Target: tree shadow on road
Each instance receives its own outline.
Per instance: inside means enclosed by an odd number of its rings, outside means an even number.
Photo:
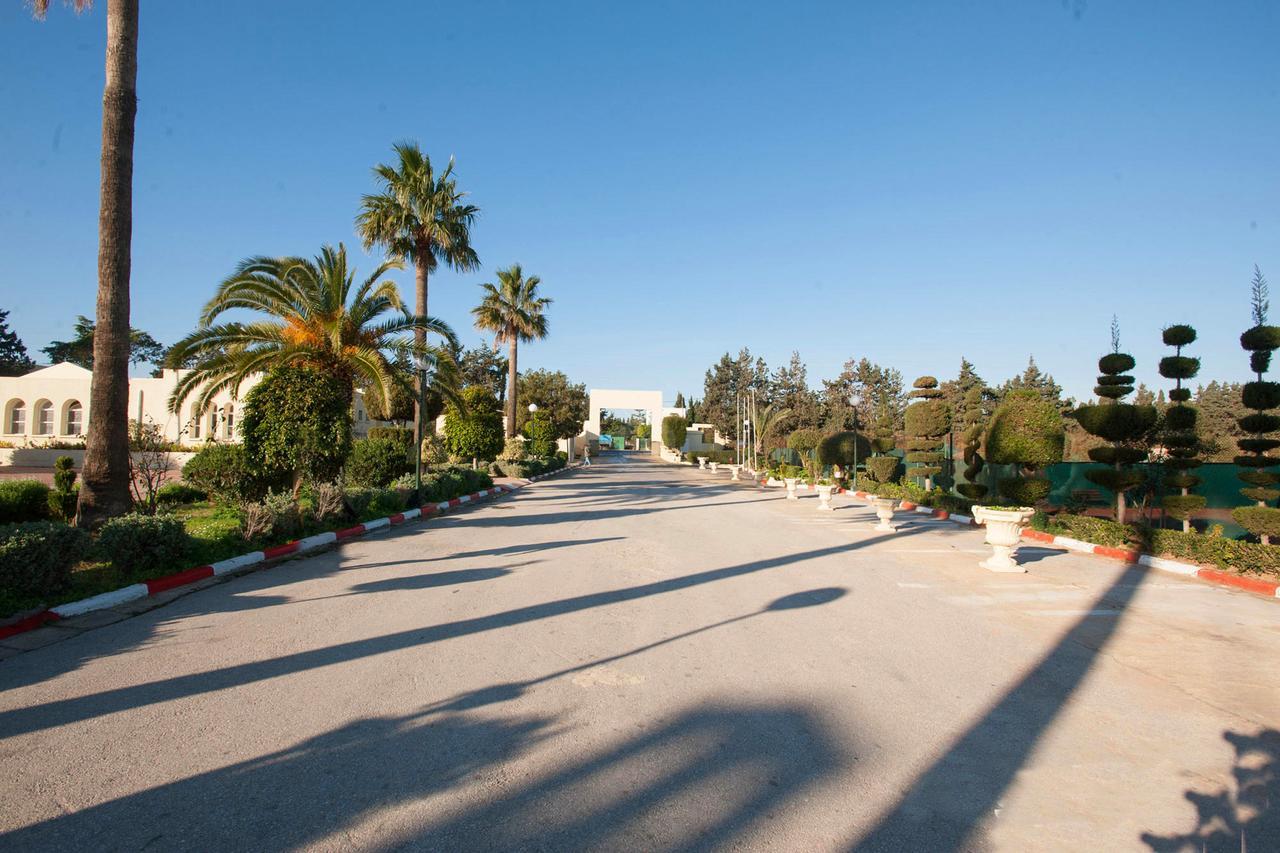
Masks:
[[[1244,851],[1280,851],[1280,731],[1264,728],[1254,736],[1226,730],[1222,737],[1234,747],[1235,759],[1232,774],[1235,784],[1235,791],[1223,789],[1210,794],[1188,789],[1185,795],[1196,811],[1196,825],[1187,833],[1164,835],[1143,832],[1141,839],[1156,853],[1240,853]]]

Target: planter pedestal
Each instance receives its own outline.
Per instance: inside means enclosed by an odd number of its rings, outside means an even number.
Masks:
[[[718,469],[719,463],[715,462],[711,462],[707,465],[713,473],[718,473]]]
[[[798,479],[792,478],[784,478],[784,482],[786,487],[786,500],[798,500],[797,487]]]
[[[874,529],[883,532],[894,532],[896,529],[891,523],[897,503],[896,499],[875,497],[873,502],[879,522]]]
[[[728,465],[731,475],[731,480],[736,481],[740,481],[740,472],[743,470],[743,465]]]
[[[699,469],[706,469],[707,465],[707,457],[696,457],[698,463]]]
[[[1017,563],[1014,558],[1015,551],[1021,540],[1021,535],[1034,513],[1033,508],[1021,508],[1010,510],[998,510],[974,505],[973,512],[974,521],[985,526],[985,543],[993,548],[993,555],[978,564],[991,571],[1006,573],[1025,573],[1026,569]]]
[[[833,511],[833,507],[831,504],[831,500],[834,490],[834,486],[824,486],[820,485],[816,487],[819,500],[818,510],[823,511]]]

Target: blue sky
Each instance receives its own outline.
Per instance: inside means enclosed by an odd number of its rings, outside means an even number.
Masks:
[[[460,182],[483,212],[473,234],[483,271],[434,277],[430,308],[475,344],[468,311],[496,268],[520,261],[554,299],[551,338],[523,349],[521,366],[560,369],[591,386],[700,391],[704,369],[724,351],[747,346],[776,366],[798,348],[816,385],[852,355],[947,378],[965,354],[989,382],[1020,372],[1030,353],[1074,395],[1088,395],[1114,312],[1141,379],[1156,386],[1161,326],[1192,321],[1201,333],[1202,378],[1247,379],[1238,333],[1249,324],[1248,287],[1254,262],[1270,275],[1280,313],[1280,5],[1273,2],[1091,2],[1060,0],[868,3],[540,3],[142,2],[133,256],[133,322],[167,343],[188,332],[215,284],[246,254],[312,254],[322,243],[345,241],[362,261],[351,223],[371,169],[398,139],[417,139],[435,159],[455,155]],[[80,17],[58,6],[39,24],[14,0],[0,7],[0,302],[31,351],[68,334],[76,313],[93,314],[105,1]]]

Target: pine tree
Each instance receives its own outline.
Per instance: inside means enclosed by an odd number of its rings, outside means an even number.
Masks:
[[[905,462],[921,463],[916,467],[907,471],[910,476],[924,479],[926,490],[933,490],[933,477],[942,471],[941,462],[946,458],[941,451],[942,441],[951,432],[951,408],[944,399],[935,377],[923,376],[916,380],[909,396],[915,401],[907,407],[905,414],[905,430],[907,438]]]
[[[1146,475],[1132,468],[1134,463],[1144,460],[1148,454],[1142,442],[1155,424],[1158,415],[1154,407],[1119,402],[1134,390],[1134,377],[1125,373],[1134,368],[1136,361],[1130,354],[1120,352],[1118,320],[1113,317],[1111,330],[1112,350],[1098,361],[1099,374],[1094,393],[1107,402],[1096,405],[1084,405],[1075,410],[1073,416],[1088,433],[1108,441],[1110,445],[1089,449],[1088,454],[1091,460],[1113,466],[1110,470],[1091,470],[1084,473],[1090,481],[1115,493],[1116,521],[1123,524],[1125,520],[1125,494],[1146,482]]]
[[[9,311],[0,310],[0,376],[19,376],[28,372],[36,366],[34,361],[29,357],[26,347],[17,334],[10,329],[8,325]]]
[[[682,392],[677,392],[674,404],[674,408],[686,408],[686,404],[684,396]]]
[[[1243,404],[1254,412],[1239,419],[1239,426],[1249,437],[1238,439],[1237,444],[1241,452],[1234,460],[1237,465],[1247,469],[1237,476],[1247,484],[1240,494],[1257,502],[1255,506],[1235,508],[1231,513],[1238,524],[1268,545],[1272,536],[1280,535],[1280,510],[1269,505],[1280,496],[1280,475],[1270,469],[1280,464],[1280,459],[1266,454],[1280,446],[1280,439],[1266,436],[1280,429],[1280,416],[1268,412],[1280,407],[1280,383],[1263,380],[1263,374],[1269,370],[1272,352],[1280,347],[1280,327],[1267,325],[1269,298],[1267,282],[1256,264],[1251,296],[1253,326],[1240,336],[1241,347],[1250,353],[1250,366],[1257,379],[1243,385],[1241,397]]]
[[[1203,496],[1190,494],[1190,490],[1201,482],[1200,478],[1189,472],[1203,463],[1198,459],[1199,439],[1196,432],[1197,410],[1186,403],[1191,397],[1190,389],[1183,387],[1183,380],[1194,378],[1200,370],[1200,359],[1182,355],[1182,348],[1194,342],[1197,336],[1196,330],[1188,325],[1173,325],[1163,330],[1162,337],[1164,344],[1175,347],[1175,355],[1162,358],[1158,366],[1161,376],[1175,380],[1175,387],[1168,395],[1173,404],[1164,414],[1164,432],[1160,439],[1166,451],[1164,466],[1173,472],[1165,478],[1166,485],[1180,490],[1180,494],[1164,496],[1162,506],[1171,517],[1181,520],[1184,532],[1191,530],[1190,516],[1205,506],[1206,500]]]

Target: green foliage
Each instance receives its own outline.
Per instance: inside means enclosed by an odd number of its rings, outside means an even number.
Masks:
[[[1167,356],[1160,360],[1158,369],[1161,376],[1173,379],[1187,379],[1192,378],[1198,374],[1200,367],[1200,359],[1183,356]]]
[[[985,484],[969,482],[957,484],[955,488],[963,496],[973,502],[979,502],[985,497],[989,490]]]
[[[41,482],[33,480],[0,480],[0,524],[10,524],[47,519],[50,514],[50,489]]]
[[[853,431],[842,431],[824,437],[817,446],[817,461],[823,465],[839,465],[843,469],[850,469],[859,459],[864,461],[871,456],[871,446],[866,437]]]
[[[499,454],[504,445],[503,422],[493,395],[485,387],[473,386],[464,390],[462,395],[466,408],[465,414],[455,404],[446,408],[444,432],[446,446],[451,454],[461,458],[491,460]]]
[[[1087,455],[1092,461],[1109,465],[1120,465],[1125,466],[1140,462],[1147,458],[1147,451],[1139,447],[1119,446],[1102,446],[1096,448],[1092,448],[1087,451]]]
[[[8,323],[9,310],[0,310],[0,376],[20,376],[35,368],[36,364],[30,357],[24,344],[15,332],[10,329]]]
[[[1136,361],[1130,354],[1115,352],[1104,355],[1098,360],[1098,368],[1100,373],[1113,376],[1125,373],[1136,366]]]
[[[1280,348],[1280,327],[1264,325],[1259,325],[1246,330],[1240,337],[1240,343],[1243,349],[1251,352],[1266,351],[1273,351]]]
[[[1165,328],[1162,332],[1163,343],[1169,346],[1180,347],[1193,343],[1197,338],[1197,332],[1192,326],[1183,324],[1176,324]]]
[[[682,450],[687,434],[688,423],[684,417],[672,414],[662,418],[661,431],[662,442],[665,447],[677,451]]]
[[[1169,516],[1178,520],[1187,520],[1196,512],[1204,508],[1207,502],[1206,498],[1201,495],[1187,494],[1189,495],[1169,495],[1162,498],[1161,505]]]
[[[268,372],[246,397],[243,425],[243,442],[248,462],[270,481],[297,484],[304,482],[328,482],[337,478],[352,449],[351,386],[336,377],[311,368],[297,367],[280,367]]]
[[[505,440],[503,448],[496,461],[507,463],[521,463],[526,459],[527,455],[524,440],[514,436]]]
[[[47,497],[51,518],[71,522],[74,518],[76,513],[78,497],[77,475],[72,457],[62,456],[56,459],[53,477],[54,487]]]
[[[1039,477],[1010,477],[999,479],[997,484],[999,493],[1005,498],[1020,506],[1033,507],[1048,496],[1051,489],[1051,483],[1047,478]]]
[[[1084,475],[1086,479],[1116,494],[1130,491],[1146,482],[1146,476],[1139,471],[1110,468],[1112,469],[1096,469],[1085,471]]]
[[[805,457],[814,451],[822,440],[822,433],[816,429],[807,428],[796,430],[789,435],[786,446]]]
[[[1280,509],[1267,506],[1248,506],[1232,509],[1232,516],[1236,523],[1254,536],[1280,537]]]
[[[899,461],[895,456],[874,456],[866,461],[866,471],[871,480],[878,484],[888,483],[893,480],[898,469]]]
[[[172,506],[189,504],[207,500],[209,495],[203,490],[184,482],[169,482],[160,487],[157,492],[157,503],[161,505]]]
[[[371,427],[368,431],[368,440],[386,440],[393,441],[411,450],[414,443],[414,429],[406,427],[396,427]]]
[[[1245,406],[1260,412],[1266,410],[1280,407],[1280,383],[1265,381],[1246,382],[1242,390],[1242,399]]]
[[[1089,405],[1082,406],[1074,411],[1073,416],[1088,433],[1110,442],[1135,441],[1141,440],[1157,422],[1159,412],[1152,406],[1143,406],[1115,403],[1117,404]]]
[[[410,469],[407,453],[413,445],[406,446],[398,440],[386,438],[370,438],[354,442],[343,472],[345,482],[355,487],[385,487],[393,480]]]
[[[103,558],[110,561],[125,576],[160,571],[177,571],[183,568],[183,560],[189,546],[189,538],[182,520],[170,515],[129,514],[106,521],[98,531],[96,545]]]
[[[235,504],[258,499],[266,492],[266,485],[250,465],[244,448],[237,444],[212,444],[198,451],[183,467],[182,477],[185,482],[209,495],[213,500],[228,504]]]
[[[1267,433],[1280,431],[1280,416],[1263,413],[1254,413],[1243,417],[1238,420],[1239,427],[1246,432],[1253,433]]]
[[[556,448],[556,441],[555,428],[550,418],[540,411],[527,421],[524,427],[524,434],[528,440],[528,451],[531,456],[538,458],[548,458],[554,455]]]
[[[1021,391],[1009,394],[993,414],[986,441],[987,457],[996,464],[1015,464],[1030,470],[1037,470],[1062,461],[1065,437],[1061,415],[1057,407],[1031,392]]]
[[[558,371],[535,370],[521,373],[517,384],[520,405],[517,409],[518,423],[523,429],[525,419],[530,417],[527,408],[528,404],[537,404],[538,410],[531,418],[549,420],[553,429],[552,438],[570,438],[579,434],[588,416],[588,395],[584,384],[571,382],[563,372]]]
[[[907,395],[915,401],[906,408],[904,415],[904,428],[907,438],[907,448],[906,461],[920,464],[907,470],[907,476],[928,480],[942,471],[938,464],[945,457],[940,451],[942,441],[951,430],[952,416],[951,405],[943,398],[944,392],[939,389],[937,379],[931,376],[922,376],[915,381],[913,390]]]
[[[69,585],[72,569],[90,550],[90,538],[84,531],[61,523],[42,521],[0,525],[0,589],[20,594],[42,596],[57,593]]]

